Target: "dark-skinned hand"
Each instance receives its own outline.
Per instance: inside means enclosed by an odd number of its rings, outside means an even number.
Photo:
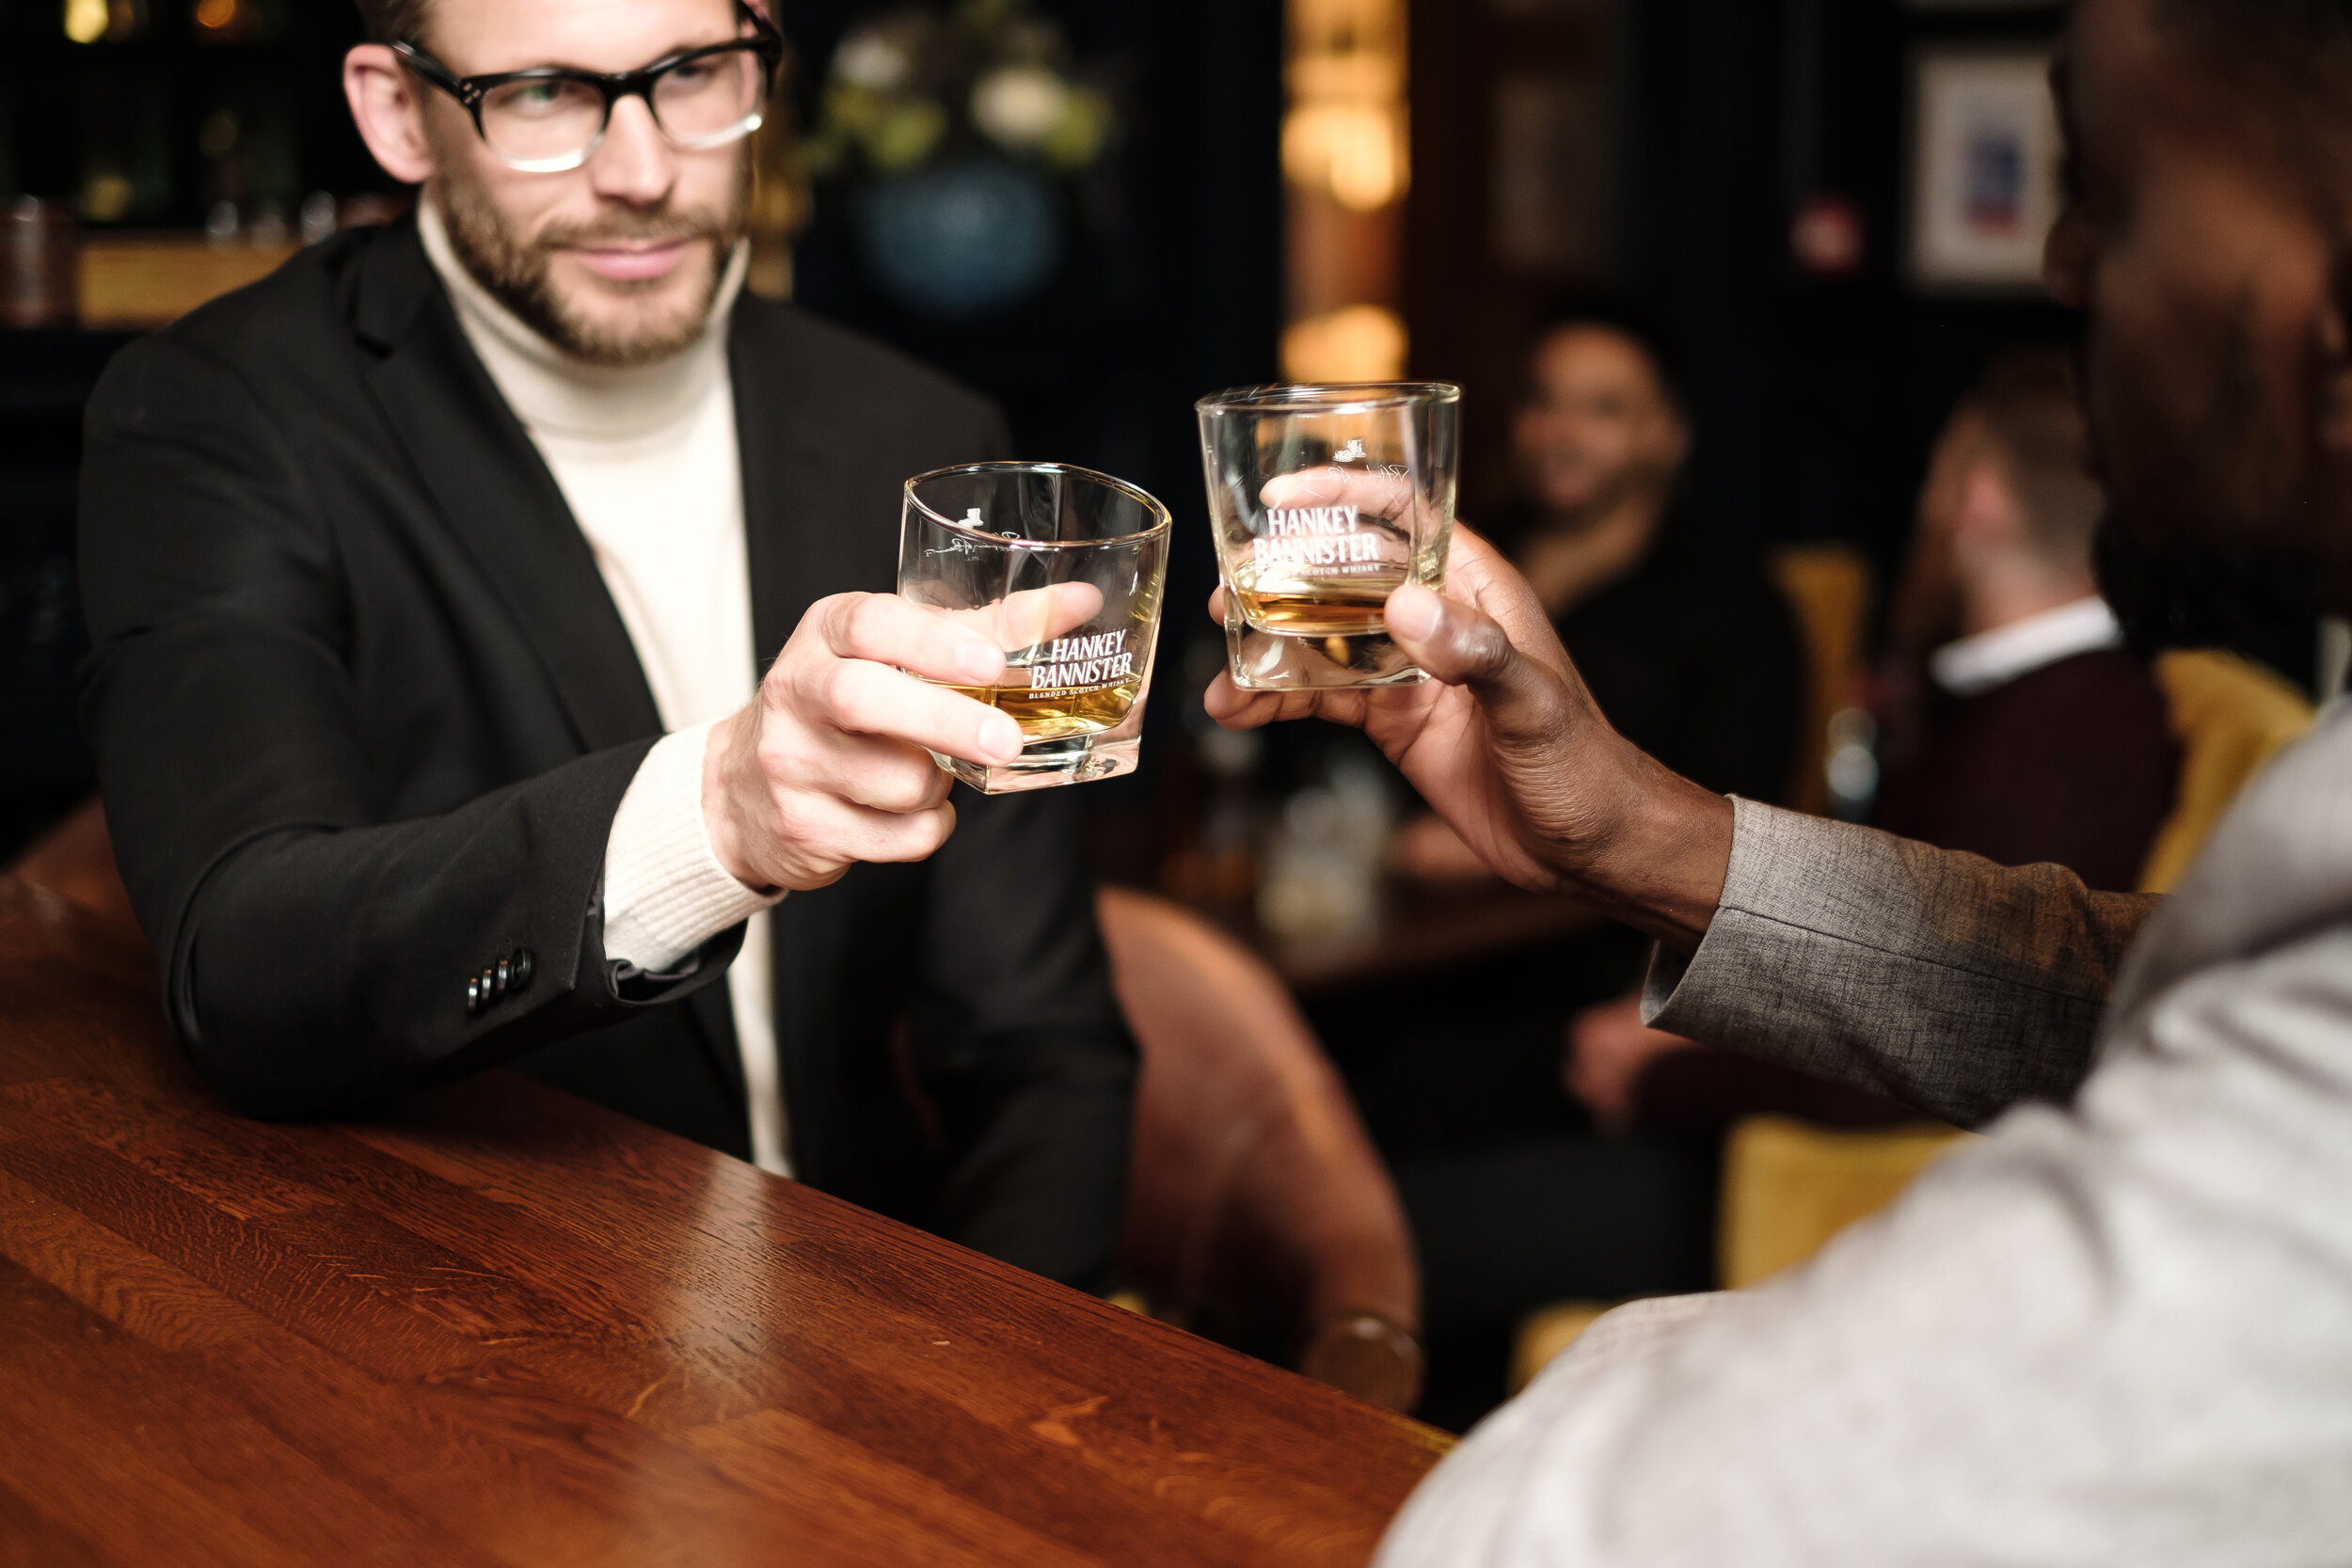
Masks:
[[[1731,802],[1675,774],[1619,736],[1601,715],[1527,583],[1492,546],[1465,527],[1455,531],[1445,593],[1407,582],[1386,602],[1388,633],[1432,679],[1411,686],[1316,691],[1246,692],[1224,672],[1205,695],[1209,715],[1232,730],[1312,716],[1360,729],[1384,752],[1470,848],[1498,874],[1524,889],[1578,895],[1682,952],[1693,950],[1712,917],[1728,863],[1732,828]],[[1211,614],[1222,620],[1221,598],[1212,598]]]

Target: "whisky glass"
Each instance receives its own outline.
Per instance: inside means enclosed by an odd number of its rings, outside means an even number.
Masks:
[[[1453,527],[1458,463],[1459,388],[1440,383],[1263,386],[1217,393],[1197,403],[1209,505],[1222,582],[1232,677],[1241,689],[1277,690],[1389,686],[1425,678],[1386,634],[1384,612],[1389,593],[1407,580],[1442,588]]]
[[[951,613],[993,639],[1008,657],[1006,673],[998,686],[949,688],[1012,716],[1026,743],[1017,760],[990,768],[932,752],[941,767],[985,794],[1010,793],[1101,779],[1131,771],[1136,764],[1157,636],[1171,526],[1168,508],[1144,491],[1108,476],[1064,465],[1007,462],[946,468],[911,478],[904,485],[898,593],[908,600]]]

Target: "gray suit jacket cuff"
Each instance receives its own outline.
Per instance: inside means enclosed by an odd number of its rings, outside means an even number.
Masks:
[[[1654,1026],[1894,1097],[1945,1120],[1976,1126],[2022,1098],[2068,1099],[2088,1070],[2101,1011],[2124,951],[2156,901],[2140,895],[2092,893],[2059,866],[2001,867],[1982,859],[1738,800],[1734,845],[1721,906],[1701,946],[1690,959],[1661,952],[1646,981],[1644,1015]]]

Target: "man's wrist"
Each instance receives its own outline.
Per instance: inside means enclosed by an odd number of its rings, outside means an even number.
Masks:
[[[1552,860],[1566,887],[1595,903],[1607,913],[1681,954],[1692,953],[1704,938],[1719,904],[1730,859],[1736,815],[1730,800],[1695,784],[1629,747],[1633,762],[1617,793],[1617,806],[1606,815],[1607,829],[1579,843],[1560,845]]]
[[[742,856],[729,786],[728,760],[736,741],[738,727],[756,709],[756,699],[753,705],[709,726],[702,768],[701,800],[706,831],[713,854],[729,874],[749,887],[767,895],[774,892]]]
[[[701,789],[709,747],[708,727],[698,726],[665,736],[647,754],[617,809],[607,845],[605,864],[604,935],[606,957],[650,973],[662,972],[716,934],[775,902],[775,894],[752,887],[720,862],[710,839]]]

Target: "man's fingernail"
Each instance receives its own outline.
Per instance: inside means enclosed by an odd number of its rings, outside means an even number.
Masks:
[[[998,762],[1009,762],[1018,757],[1023,750],[1023,737],[1017,723],[1002,714],[995,714],[982,723],[980,731],[979,747],[983,756]]]
[[[1424,586],[1407,582],[1395,590],[1387,602],[1385,619],[1390,631],[1414,641],[1423,641],[1434,635],[1442,621],[1442,607],[1438,595]]]

